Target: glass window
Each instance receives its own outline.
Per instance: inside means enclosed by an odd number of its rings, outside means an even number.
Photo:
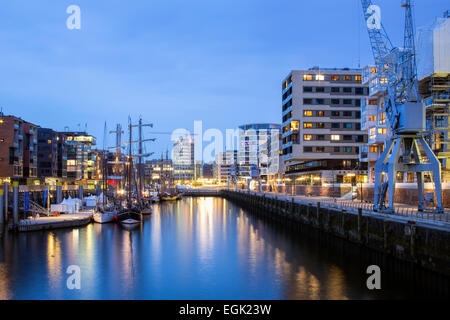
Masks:
[[[305,117],[312,117],[313,115],[313,111],[309,110],[305,110],[303,114]]]
[[[304,135],[304,141],[311,141],[312,139],[312,135]]]
[[[313,76],[311,75],[305,75],[307,74],[303,75],[303,80],[306,81],[312,81],[313,80]]]
[[[340,76],[338,75],[332,75],[331,78],[332,81],[339,81],[340,80]]]
[[[331,141],[340,141],[340,135],[331,135]]]
[[[313,128],[313,124],[311,123],[309,123],[305,122],[304,124],[304,128]]]
[[[325,80],[325,76],[323,75],[318,74],[317,76],[316,74],[316,81],[324,81]]]

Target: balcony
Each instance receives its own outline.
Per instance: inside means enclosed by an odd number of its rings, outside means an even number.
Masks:
[[[368,149],[364,148],[366,149],[360,149],[360,153],[359,157],[361,162],[374,162],[378,160],[378,153],[376,152],[369,152]]]
[[[387,139],[387,134],[380,134],[378,133],[374,135],[369,135],[368,145],[369,144],[383,144]]]
[[[282,95],[284,95],[284,93],[285,93],[292,87],[292,83],[293,82],[289,83],[287,87],[282,91]]]

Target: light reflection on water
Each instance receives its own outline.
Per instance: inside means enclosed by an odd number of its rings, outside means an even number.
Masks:
[[[300,239],[250,215],[235,205],[219,198],[191,198],[176,202],[155,205],[154,212],[141,227],[131,231],[124,230],[118,224],[104,225],[93,224],[77,230],[60,230],[22,234],[6,234],[0,242],[0,299],[341,299],[390,298],[390,292],[374,293],[364,288],[366,278],[360,275],[360,261],[347,257],[336,258],[333,249],[320,248],[311,240]],[[66,289],[66,268],[71,265],[80,265],[82,272],[82,288],[79,292]],[[397,298],[407,293],[398,286],[394,285]]]

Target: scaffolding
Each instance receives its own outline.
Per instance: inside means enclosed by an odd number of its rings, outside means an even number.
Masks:
[[[435,73],[419,81],[420,93],[424,99],[426,108],[426,119],[428,135],[425,138],[442,164],[442,182],[450,182],[450,125],[449,121],[450,109],[450,73]]]

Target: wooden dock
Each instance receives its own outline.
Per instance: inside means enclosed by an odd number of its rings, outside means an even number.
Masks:
[[[84,226],[88,224],[92,221],[93,216],[93,212],[82,212],[75,214],[66,214],[56,217],[41,217],[36,219],[22,220],[19,223],[17,227],[17,231],[22,232],[36,231],[57,229],[64,228],[71,228]]]

